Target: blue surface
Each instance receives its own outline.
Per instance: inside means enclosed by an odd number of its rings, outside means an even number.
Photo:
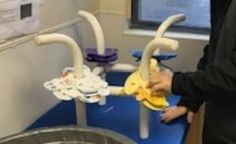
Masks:
[[[137,102],[133,98],[127,97],[117,97],[109,96],[107,102],[106,106],[99,106],[96,104],[87,104],[87,114],[88,122],[89,126],[92,126],[106,128],[118,132],[127,136],[136,141],[140,144],[156,144],[154,143],[163,144],[182,144],[185,137],[185,134],[188,126],[187,123],[183,117],[176,120],[169,124],[163,124],[160,120],[160,116],[161,112],[150,112],[150,138],[143,140],[139,138],[139,106]],[[76,124],[75,111],[75,106],[73,101],[68,102],[61,102],[35,122],[29,129],[32,129],[42,127],[52,126],[67,125]],[[112,73],[108,74],[107,78],[110,84],[115,85],[122,85],[124,81],[123,81],[127,76],[127,74],[116,74]],[[179,98],[178,96],[172,96],[168,98],[168,100],[172,106],[178,102]]]
[[[159,61],[172,59],[173,58],[177,57],[178,56],[174,53],[160,53],[162,54],[154,55],[151,57]],[[134,58],[137,58],[137,61],[141,60],[143,53],[143,51],[137,50],[132,50],[131,53]]]

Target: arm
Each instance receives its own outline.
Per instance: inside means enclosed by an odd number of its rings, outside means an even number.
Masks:
[[[177,106],[182,106],[186,107],[189,111],[191,111],[195,113],[197,113],[204,100],[200,99],[202,100],[195,99],[191,99],[191,97],[182,97],[178,103]]]
[[[195,113],[198,112],[198,111],[200,107],[204,101],[203,97],[199,96],[198,99],[196,99],[188,97],[182,97],[178,103],[177,105],[180,106],[184,106],[188,108],[188,110],[189,110]],[[204,70],[207,64],[208,47],[210,45],[206,45],[204,49],[204,54],[203,56],[199,61],[197,65],[197,69],[200,70]]]
[[[232,96],[236,99],[235,95],[233,96],[236,92],[236,86],[235,88],[236,82],[236,51],[233,51],[228,58],[221,61],[217,63],[213,63],[207,66],[205,70],[201,70],[201,69],[196,72],[190,73],[181,73],[179,72],[174,74],[172,81],[172,91],[174,94],[191,97],[196,98],[202,95],[204,99],[207,99],[214,95],[214,98],[220,98],[223,94],[228,96]]]
[[[205,70],[206,68],[207,63],[208,59],[208,51],[209,47],[208,49],[209,45],[206,45],[203,51],[204,54],[203,55],[199,61],[197,65],[197,70]]]
[[[191,123],[193,118],[193,114],[197,112],[204,101],[203,97],[201,96],[200,96],[197,98],[190,97],[184,96],[186,97],[181,97],[180,101],[178,102],[177,106],[173,106],[168,108],[164,110],[161,116],[161,120],[166,123],[167,123],[177,118],[186,114],[186,116],[188,123]],[[204,49],[204,55],[200,60],[197,67],[199,69],[204,69],[207,63],[207,58],[208,44]]]
[[[225,96],[231,100],[236,100],[235,92],[236,94],[236,45],[235,41],[236,41],[235,29],[234,25],[236,24],[236,18],[234,6],[229,6],[235,4],[230,1],[225,1],[220,3],[212,0],[211,7],[211,16],[212,24],[211,37],[210,42],[213,49],[209,53],[216,59],[211,63],[206,66],[204,70],[199,70],[193,73],[175,73],[173,78],[172,89],[175,94],[180,94],[186,96],[196,97],[199,96],[203,96],[205,100],[212,98],[221,100],[222,96]],[[221,57],[217,57],[216,53],[222,53]]]

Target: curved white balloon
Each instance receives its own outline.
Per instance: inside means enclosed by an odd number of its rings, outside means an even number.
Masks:
[[[161,38],[163,37],[165,32],[166,32],[169,27],[175,23],[182,21],[186,20],[185,19],[185,15],[183,14],[177,14],[169,17],[164,21],[162,23],[159,27],[156,33],[155,39],[157,38]]]
[[[47,44],[52,43],[60,43],[64,44],[70,49],[73,56],[73,61],[75,69],[74,73],[77,78],[81,78],[83,75],[82,76],[83,69],[82,71],[83,62],[83,58],[82,54],[81,49],[73,39],[68,36],[67,36],[63,34],[59,34],[55,33],[56,34],[49,34],[36,36],[34,39],[35,43],[39,45]]]
[[[179,14],[181,15],[177,15],[169,17],[168,19],[163,22],[157,31],[155,38],[149,43],[147,45],[145,48],[142,58],[141,63],[139,68],[140,72],[141,79],[146,82],[148,81],[149,77],[149,71],[150,73],[149,67],[150,63],[150,59],[154,51],[156,50],[157,53],[160,53],[160,48],[169,48],[173,50],[177,49],[179,45],[178,41],[173,40],[171,39],[163,38],[163,36],[166,31],[169,27],[171,25],[176,22],[178,22],[185,19],[183,18],[185,18],[183,14]],[[140,134],[141,138],[148,138],[149,134],[149,129],[148,125],[149,121],[148,112],[144,106],[142,105],[140,105]]]
[[[65,35],[61,34],[49,34],[47,35],[40,35],[35,37],[35,42],[40,45],[41,44],[53,43],[57,42],[65,44],[71,49],[73,55],[74,61],[74,68],[65,68],[63,71],[63,76],[59,78],[54,79],[51,81],[47,82],[46,81],[44,85],[48,90],[53,91],[53,94],[58,98],[64,100],[70,100],[74,98],[77,98],[84,102],[92,103],[100,101],[105,96],[109,95],[110,91],[108,90],[108,86],[107,82],[106,82],[99,77],[92,73],[89,67],[83,65],[83,59],[81,51],[79,47],[75,41],[69,37]]]
[[[105,47],[104,36],[101,26],[97,20],[95,16],[88,12],[80,10],[81,11],[78,11],[79,16],[80,16],[86,19],[91,25],[95,34],[97,45],[97,50],[99,55],[104,55],[105,53]]]
[[[155,38],[147,44],[144,50],[140,66],[139,68],[141,77],[144,81],[148,81],[149,74],[149,70],[150,60],[155,50],[156,52],[156,49],[159,54],[161,48],[171,49],[172,50],[176,50],[179,46],[179,44],[177,40],[170,39],[168,38],[164,38],[163,36],[166,31],[169,27],[175,23],[185,20],[185,15],[183,14],[179,14],[168,17],[162,24],[161,24],[157,31]]]

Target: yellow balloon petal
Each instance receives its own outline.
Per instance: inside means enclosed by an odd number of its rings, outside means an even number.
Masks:
[[[133,73],[132,73],[127,79],[124,86],[124,92],[128,95],[134,94],[134,93],[140,86],[140,84],[138,79],[139,75],[138,77],[138,73],[137,71]]]
[[[137,94],[136,97],[137,102],[138,101],[142,101],[148,97],[149,96],[149,92],[147,90],[140,87],[140,88],[137,89],[135,93]]]
[[[153,105],[159,106],[163,107],[161,106],[165,107],[168,106],[168,102],[167,102],[165,97],[163,96],[149,96],[148,98],[147,96],[147,101]]]
[[[165,108],[169,105],[164,96],[152,96],[151,93],[150,89],[147,89],[146,86],[148,82],[149,81],[145,81],[141,78],[140,71],[136,71],[130,75],[127,79],[125,83],[124,90],[124,92],[128,95],[136,94],[136,100],[141,102],[147,107],[152,110],[159,111],[157,110],[161,110]],[[151,58],[150,67],[151,72],[155,72],[159,71],[158,63],[157,60]]]
[[[147,81],[143,81],[141,78],[140,73],[139,71],[135,71],[134,73],[130,74],[130,75],[127,79],[125,83],[124,88],[125,93],[129,95],[132,94],[141,86],[145,88],[148,82]],[[155,70],[159,67],[157,67],[158,63],[157,65],[157,60],[153,59],[151,59],[150,66],[151,70]]]
[[[137,71],[137,80],[141,87],[144,88],[145,88],[148,82],[149,81],[144,81],[141,77],[141,75],[139,71]]]
[[[153,105],[149,102],[145,100],[141,103],[145,104],[143,105],[150,109],[155,111],[159,111],[164,109],[166,107],[157,106]]]

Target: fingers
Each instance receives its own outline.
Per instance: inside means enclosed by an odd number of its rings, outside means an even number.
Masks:
[[[149,88],[150,88],[157,84],[161,82],[159,78],[159,76],[157,72],[155,75],[151,75],[149,78],[149,81],[146,87]]]
[[[171,122],[174,118],[173,114],[172,113],[172,108],[171,107],[163,110],[163,114],[161,116],[161,121],[165,123],[167,123]]]
[[[168,123],[177,118],[184,115],[187,113],[187,116],[187,120],[189,124],[191,124],[193,120],[194,114],[193,112],[189,111],[188,114],[187,112],[187,108],[183,106],[172,106],[174,107],[169,107],[163,110],[163,114],[161,116],[161,121],[165,123]]]
[[[162,87],[161,89],[158,84],[157,84],[153,86],[150,84],[149,84],[145,87],[151,90],[151,95],[154,96],[158,96],[162,95],[165,96],[166,95],[167,97],[168,93],[166,90],[163,89],[162,91]]]
[[[171,92],[172,79],[173,75],[171,72],[167,73],[168,72],[162,73],[164,72],[158,72],[160,73],[155,73],[150,76],[149,78],[149,82],[146,87],[151,89],[151,91],[154,95],[157,91],[165,91],[169,93]]]
[[[153,94],[157,91],[161,90],[159,89],[162,84],[161,81],[159,74],[160,73],[154,73],[156,74],[152,74],[149,78],[149,81],[146,87],[151,89],[151,91]]]
[[[170,107],[163,110],[163,114],[161,116],[161,121],[165,122],[163,123],[168,123],[177,118],[186,114],[187,112],[187,108],[182,106],[172,106],[174,107]]]
[[[152,82],[148,82],[146,86],[146,88],[150,88],[154,85],[153,84]]]
[[[163,114],[161,117],[161,121],[165,123],[169,123],[174,119],[172,117],[167,114]]]
[[[147,82],[146,88],[152,88],[154,85],[159,83],[161,81],[156,81],[156,82],[151,80],[151,77],[148,83]]]
[[[162,91],[162,92],[165,91],[165,87],[164,86],[162,83],[157,83],[159,84],[155,84],[155,85],[151,87],[151,93],[154,94],[158,93]]]
[[[178,117],[176,114],[176,111],[177,107],[175,106],[171,107],[169,107],[163,110],[163,114],[161,116],[161,121],[165,123],[169,123],[170,122],[174,119]]]
[[[193,120],[194,114],[194,113],[190,111],[191,112],[188,112],[187,116],[187,120],[189,124],[191,124]]]

